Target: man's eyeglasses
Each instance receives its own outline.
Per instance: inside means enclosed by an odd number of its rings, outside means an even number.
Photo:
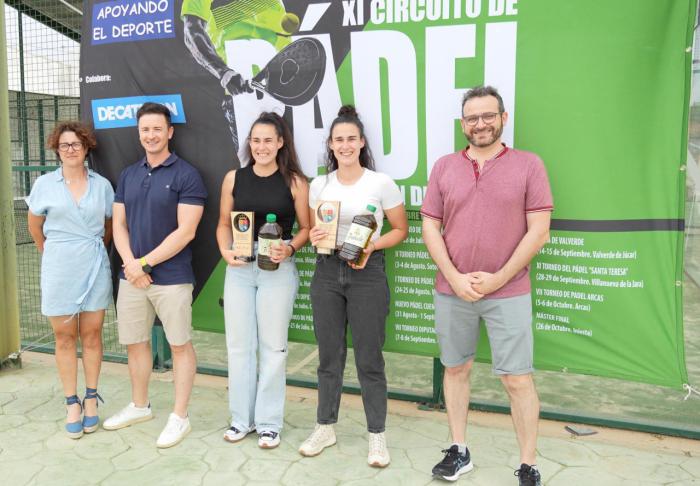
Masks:
[[[80,151],[83,147],[83,143],[78,141],[79,142],[67,143],[60,143],[58,146],[58,150],[61,152],[68,152],[71,148],[75,151]]]
[[[500,113],[491,112],[487,112],[479,115],[472,115],[463,117],[463,119],[468,126],[474,126],[478,124],[479,118],[486,124],[492,124],[496,119]]]

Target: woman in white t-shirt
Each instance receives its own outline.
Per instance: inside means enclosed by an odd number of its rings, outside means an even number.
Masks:
[[[326,163],[327,175],[317,177],[311,182],[309,200],[312,216],[319,201],[341,201],[337,242],[342,245],[354,216],[367,212],[367,206],[372,204],[378,226],[364,252],[366,257],[360,266],[340,259],[336,253],[318,256],[310,291],[313,308],[314,328],[319,350],[317,424],[314,431],[298,450],[303,456],[319,455],[324,448],[337,443],[333,425],[337,422],[347,350],[346,331],[348,324],[351,329],[355,359],[369,434],[368,464],[384,468],[390,461],[384,433],[387,407],[387,387],[382,350],[385,338],[385,321],[389,311],[390,295],[386,277],[383,249],[395,246],[408,236],[408,224],[401,191],[389,176],[374,171],[374,163],[364,132],[363,126],[353,106],[343,106],[331,126]],[[311,244],[316,246],[328,233],[314,226],[310,232]],[[384,216],[392,229],[381,235]]]

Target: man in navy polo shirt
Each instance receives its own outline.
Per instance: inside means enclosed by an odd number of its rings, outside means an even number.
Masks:
[[[137,111],[139,137],[146,154],[145,158],[125,169],[120,175],[113,208],[113,228],[115,245],[124,263],[119,286],[117,305],[119,341],[127,346],[133,401],[102,424],[106,430],[115,430],[153,418],[148,397],[148,386],[152,363],[150,337],[155,315],[161,320],[172,352],[175,389],[174,409],[157,441],[157,447],[171,447],[180,442],[190,431],[187,409],[196,370],[196,357],[191,341],[191,308],[194,277],[189,246],[201,218],[207,194],[203,181],[195,168],[169,150],[168,143],[174,134],[168,107],[148,102]]]

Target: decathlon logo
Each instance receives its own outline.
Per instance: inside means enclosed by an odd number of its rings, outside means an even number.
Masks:
[[[93,118],[95,129],[105,129],[125,127],[133,127],[137,126],[137,120],[136,115],[139,108],[146,102],[153,102],[163,104],[170,110],[172,123],[185,123],[186,119],[182,103],[181,95],[177,94],[163,95],[100,99],[96,99],[91,101]]]

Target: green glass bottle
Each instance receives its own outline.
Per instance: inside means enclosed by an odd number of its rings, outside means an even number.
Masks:
[[[270,257],[270,251],[272,246],[282,243],[282,228],[276,221],[276,215],[271,213],[266,215],[266,223],[260,229],[258,235],[258,253],[257,260],[259,269],[273,271],[278,269],[279,264],[272,261]]]

